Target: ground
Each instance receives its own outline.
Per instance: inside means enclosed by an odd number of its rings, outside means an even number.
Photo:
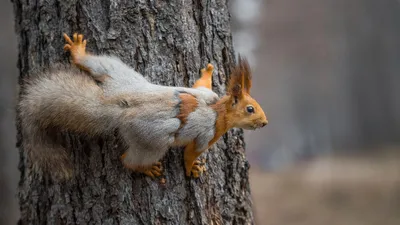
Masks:
[[[327,157],[321,158],[278,172],[264,172],[256,168],[251,168],[250,181],[257,221],[257,225],[383,225],[400,225],[400,154],[389,153],[384,154],[365,156]]]

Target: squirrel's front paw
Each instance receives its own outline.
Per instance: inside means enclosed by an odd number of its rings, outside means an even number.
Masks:
[[[206,159],[201,160],[203,161],[197,160],[194,162],[192,167],[191,170],[187,171],[186,172],[186,176],[190,177],[191,176],[195,178],[199,178],[205,171],[206,173],[205,160]]]
[[[65,51],[69,51],[71,53],[73,60],[75,60],[79,57],[86,55],[86,47],[87,41],[85,40],[83,40],[83,36],[84,35],[75,33],[73,36],[73,42],[68,35],[64,33],[63,35],[65,40],[68,43],[64,45],[64,49]]]
[[[212,77],[213,69],[214,71],[214,66],[210,63],[209,63],[206,68],[201,69],[201,74],[202,78],[204,76]]]

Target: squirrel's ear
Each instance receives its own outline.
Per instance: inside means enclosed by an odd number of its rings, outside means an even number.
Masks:
[[[228,93],[236,98],[240,98],[243,94],[243,80],[241,75],[240,77],[240,74],[234,72],[234,73],[231,74],[231,76],[228,87]]]
[[[241,99],[243,96],[242,88],[240,84],[235,84],[232,88],[230,92],[231,96],[233,97],[232,100],[232,105],[236,105],[238,103],[239,99]]]
[[[247,59],[239,55],[238,58],[238,64],[237,68],[239,71],[242,77],[243,81],[243,88],[246,93],[250,94],[250,90],[252,86],[252,76],[250,66]]]
[[[238,63],[233,70],[232,74],[231,75],[229,84],[228,89],[229,94],[236,97],[240,97],[245,93],[251,94],[250,93],[250,89],[252,84],[251,81],[251,73],[249,64],[247,60],[248,59],[242,58],[239,54]]]
[[[234,84],[230,91],[230,94],[233,96],[238,97],[242,96],[243,92],[242,94],[242,86],[239,84]]]

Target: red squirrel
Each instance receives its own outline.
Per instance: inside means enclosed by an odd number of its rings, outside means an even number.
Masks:
[[[198,156],[212,145],[231,128],[255,129],[263,127],[268,123],[265,113],[259,104],[250,96],[251,82],[251,74],[250,67],[246,59],[239,57],[238,63],[231,74],[226,95],[220,98],[212,90],[213,65],[209,64],[201,72],[201,78],[196,81],[192,88],[174,87],[153,84],[147,81],[143,76],[114,56],[96,56],[86,52],[86,41],[83,36],[74,33],[72,41],[68,35],[64,34],[65,43],[64,50],[70,52],[74,64],[83,71],[70,67],[59,68],[40,73],[27,80],[24,94],[20,98],[19,108],[21,119],[24,148],[34,167],[50,174],[57,178],[69,178],[72,174],[72,166],[66,150],[49,137],[48,131],[54,128],[88,136],[92,136],[110,133],[117,128],[128,148],[121,158],[124,167],[154,177],[162,175],[162,169],[159,161],[171,146],[185,146],[184,157],[186,175],[197,178],[203,173],[205,166],[197,160]]]

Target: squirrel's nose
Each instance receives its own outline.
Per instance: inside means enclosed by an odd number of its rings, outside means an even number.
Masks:
[[[264,121],[266,122],[262,122],[262,127],[265,127],[268,123],[268,121]]]

